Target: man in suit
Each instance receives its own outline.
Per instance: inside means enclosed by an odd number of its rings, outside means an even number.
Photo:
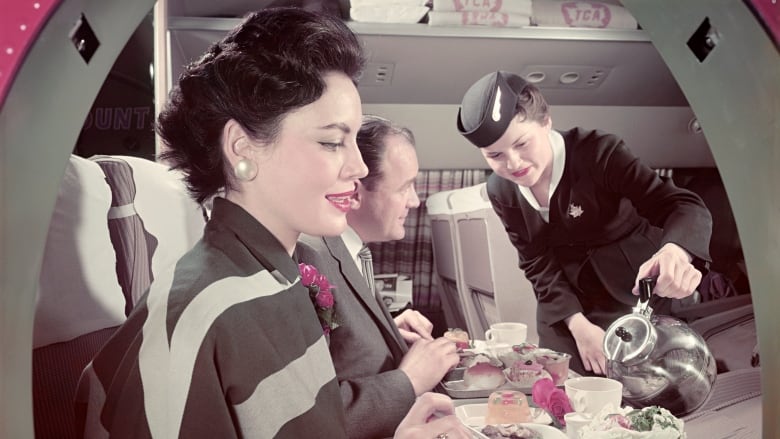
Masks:
[[[324,238],[305,236],[299,241],[296,252],[299,261],[315,266],[333,284],[339,326],[330,333],[330,350],[336,369],[347,418],[347,431],[350,438],[390,437],[418,396],[433,389],[459,360],[454,343],[444,338],[432,339],[431,332],[433,325],[419,311],[407,310],[393,319],[385,306],[375,294],[364,276],[358,254],[367,243],[403,239],[405,232],[403,224],[409,210],[420,205],[414,186],[418,168],[413,133],[381,117],[365,116],[356,141],[369,170],[369,175],[360,181],[352,210],[347,214],[348,230],[340,236]]]

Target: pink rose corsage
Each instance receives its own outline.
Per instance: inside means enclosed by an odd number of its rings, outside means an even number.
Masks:
[[[332,291],[333,287],[325,276],[317,271],[315,266],[299,263],[299,270],[301,277],[301,283],[308,288],[310,297],[314,306],[324,333],[328,337],[339,325],[335,309],[335,299]]]
[[[545,410],[553,419],[556,426],[560,427],[565,425],[564,415],[573,411],[570,400],[563,390],[555,386],[554,382],[549,377],[535,382],[532,387],[532,399],[535,405]]]

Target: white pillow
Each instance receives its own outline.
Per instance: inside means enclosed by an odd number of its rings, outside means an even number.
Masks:
[[[94,162],[72,155],[67,166],[58,194],[47,237],[39,280],[33,336],[33,348],[69,340],[87,333],[121,324],[125,319],[124,311],[125,300],[116,275],[116,256],[108,233],[107,214],[112,198],[101,168]]]
[[[163,270],[174,264],[202,237],[205,224],[205,220],[199,205],[188,195],[181,172],[171,170],[167,165],[138,157],[116,155],[111,157],[125,161],[132,167],[136,190],[136,194],[134,203],[136,211],[144,223],[144,228],[159,241],[152,258],[152,273],[156,279]]]

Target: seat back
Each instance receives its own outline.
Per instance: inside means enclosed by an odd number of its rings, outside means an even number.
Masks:
[[[489,262],[482,257],[478,257],[474,252],[479,252],[483,243],[475,242],[480,239],[484,239],[484,235],[480,235],[479,230],[471,231],[472,228],[480,228],[477,224],[470,223],[469,218],[474,212],[490,208],[489,202],[481,195],[485,183],[454,190],[449,194],[448,200],[452,213],[451,219],[457,240],[456,255],[459,276],[458,280],[459,292],[471,338],[482,339],[485,331],[493,321],[497,319],[497,313],[490,283],[489,276],[485,277],[485,264]]]
[[[458,282],[459,276],[459,269],[457,260],[458,246],[451,209],[448,202],[449,194],[453,191],[442,191],[429,196],[426,201],[426,213],[430,222],[434,264],[441,290],[442,304],[446,323],[448,328],[455,328],[468,329],[464,310],[460,298]]]
[[[536,301],[532,286],[518,266],[518,256],[500,220],[488,200],[485,183],[473,187],[461,194],[452,195],[453,204],[458,205],[460,197],[467,197],[472,208],[454,215],[460,242],[460,256],[467,301],[472,304],[468,309],[476,315],[471,319],[480,327],[474,330],[483,333],[493,323],[501,321],[506,322],[521,322],[528,325],[527,342],[538,343],[538,336],[536,328]]]
[[[99,157],[89,160],[74,155],[70,158],[58,196],[49,229],[39,284],[34,327],[33,376],[34,425],[36,438],[76,438],[73,402],[76,387],[82,370],[110,337],[149,286],[156,272],[173,263],[200,238],[205,221],[198,206],[188,197],[179,173],[169,172],[167,166],[135,157]]]

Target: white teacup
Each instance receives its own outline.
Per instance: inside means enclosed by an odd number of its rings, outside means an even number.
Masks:
[[[587,425],[592,421],[592,417],[584,413],[572,412],[564,414],[564,420],[566,424],[565,430],[568,438],[571,439],[580,439],[579,432],[583,427]]]
[[[623,384],[616,380],[604,377],[578,377],[566,380],[564,384],[565,391],[571,402],[573,409],[577,412],[593,416],[599,413],[603,407],[609,404],[615,407],[621,407]]]
[[[501,344],[516,345],[525,342],[527,335],[527,325],[523,323],[509,322],[493,323],[485,333],[485,339],[488,345]]]

